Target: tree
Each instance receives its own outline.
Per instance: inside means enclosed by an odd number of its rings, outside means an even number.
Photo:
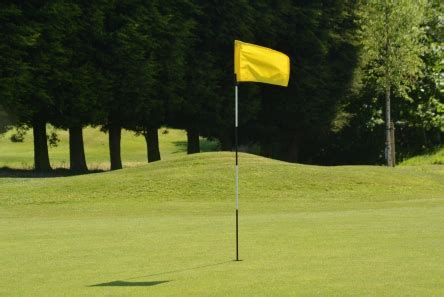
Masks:
[[[0,57],[0,70],[1,74],[0,91],[1,103],[5,109],[16,117],[19,125],[26,124],[33,128],[34,142],[34,166],[36,171],[46,171],[51,170],[48,152],[46,129],[46,124],[53,110],[50,94],[51,86],[55,79],[56,67],[50,67],[49,63],[59,63],[58,53],[60,49],[58,41],[60,37],[51,20],[51,11],[46,4],[33,1],[22,2],[18,4],[13,1],[8,1],[1,4],[0,48],[2,53]]]
[[[158,136],[158,129],[164,124],[172,121],[171,119],[183,100],[184,80],[186,74],[185,63],[185,54],[194,23],[194,19],[186,17],[195,9],[189,0],[172,1],[154,1],[145,8],[149,10],[142,17],[153,16],[157,18],[154,22],[150,19],[143,23],[151,25],[141,37],[155,44],[150,48],[141,43],[141,61],[137,64],[148,66],[142,70],[142,75],[151,76],[151,81],[139,76],[138,80],[146,85],[138,89],[141,93],[132,105],[131,121],[128,128],[143,135],[147,143],[148,162],[161,160]]]
[[[248,0],[209,0],[196,0],[195,2],[198,6],[198,14],[196,18],[198,24],[195,28],[195,39],[187,54],[187,68],[190,69],[186,77],[186,86],[184,92],[184,100],[178,115],[179,126],[187,130],[189,144],[188,153],[198,152],[199,135],[216,138],[220,140],[222,150],[232,150],[234,111],[234,72],[233,57],[234,39],[253,42],[252,27],[254,23],[254,10]],[[248,119],[256,115],[247,108],[254,105],[249,99],[258,101],[258,97],[254,98],[248,96],[249,89],[242,93],[242,98],[240,102],[239,111],[242,116],[239,118],[241,128]]]
[[[156,100],[154,96],[157,81],[158,63],[153,54],[159,45],[155,35],[162,23],[157,1],[111,1],[104,8],[104,29],[99,41],[98,58],[98,69],[101,76],[99,96],[101,104],[101,108],[104,112],[101,122],[104,130],[108,130],[111,165],[111,170],[122,168],[120,149],[121,128],[126,128],[142,133],[146,131],[141,128],[141,122],[153,120],[156,114],[162,115],[163,111],[160,107],[161,100]],[[149,158],[156,157],[156,147],[148,146],[151,150]],[[155,141],[155,137],[150,135],[149,139]],[[145,134],[147,140],[149,135]]]
[[[96,58],[97,54],[96,47],[98,37],[103,27],[102,7],[100,1],[64,1],[52,9],[57,11],[57,17],[63,17],[65,28],[63,32],[65,36],[61,41],[61,48],[60,55],[64,57],[66,65],[66,70],[60,71],[58,84],[52,86],[53,101],[55,105],[55,113],[50,122],[57,127],[69,130],[69,143],[70,169],[78,171],[87,171],[87,167],[83,139],[83,126],[90,124],[96,124],[102,112],[99,107],[97,96],[100,85],[100,77],[96,68]]]
[[[255,28],[255,37],[258,43],[281,51],[289,55],[291,60],[291,74],[288,88],[280,88],[264,86],[260,88],[261,105],[258,123],[252,123],[263,155],[293,162],[313,162],[313,158],[320,146],[319,141],[328,130],[349,90],[356,61],[357,50],[352,38],[355,28],[353,22],[355,1],[280,1],[271,6],[268,1],[254,1],[257,13]]]
[[[181,17],[193,21],[190,25],[190,30],[186,36],[186,41],[181,50],[185,53],[182,63],[182,71],[188,69],[187,75],[183,75],[180,87],[182,98],[176,106],[170,106],[168,113],[167,125],[176,128],[185,129],[187,133],[187,153],[191,154],[200,152],[200,143],[199,136],[212,121],[214,118],[211,112],[218,101],[214,93],[217,83],[215,73],[217,69],[213,63],[214,57],[214,53],[207,49],[208,42],[206,33],[208,29],[204,24],[207,16],[203,12],[198,1],[195,1],[197,5],[190,9],[186,10]],[[196,23],[200,25],[192,24]]]
[[[406,102],[408,108],[404,113],[409,127],[421,130],[420,145],[424,148],[429,148],[444,143],[441,136],[444,132],[444,66],[444,23],[443,21],[444,7],[443,1],[431,0],[426,7],[425,20],[423,27],[425,31],[424,45],[426,46],[425,52],[421,57],[424,63],[423,76],[421,80],[414,86],[408,96],[415,99]]]
[[[383,0],[371,0],[361,2],[360,13],[360,35],[363,46],[361,56],[364,69],[368,77],[374,80],[378,87],[378,91],[385,94],[385,101],[386,151],[387,166],[394,166],[393,153],[393,146],[391,138],[391,94],[397,94],[401,97],[408,98],[408,92],[421,73],[423,63],[421,56],[425,49],[421,42],[424,35],[421,24],[424,20],[424,13],[426,4],[425,0],[412,1],[406,0],[395,1]]]

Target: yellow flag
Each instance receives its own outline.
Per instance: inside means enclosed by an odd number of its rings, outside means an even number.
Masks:
[[[264,47],[235,40],[235,48],[234,61],[236,78],[237,82],[258,82],[283,86],[288,86],[290,71],[290,60],[288,56],[280,52]]]

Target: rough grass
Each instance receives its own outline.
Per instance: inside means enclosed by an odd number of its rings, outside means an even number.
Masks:
[[[33,169],[33,139],[31,130],[25,135],[25,139],[23,143],[14,143],[10,141],[10,137],[14,134],[14,130],[12,130],[0,136],[0,168],[4,167],[24,169]],[[84,135],[85,151],[88,166],[90,170],[105,170],[109,169],[109,158],[108,135],[102,132],[97,128],[88,127],[83,130]],[[121,144],[123,167],[132,167],[145,164],[147,163],[146,143],[143,136],[137,136],[132,132],[123,130]],[[166,160],[177,157],[182,156],[186,154],[186,132],[182,130],[161,128],[159,131],[159,138],[161,154],[162,159]],[[55,130],[60,140],[57,147],[50,147],[49,152],[51,164],[53,168],[69,168],[69,151],[68,132],[63,130]],[[202,151],[214,151],[218,146],[218,142],[201,138],[201,147]],[[47,129],[48,133],[54,129],[48,125]]]
[[[135,168],[78,176],[47,178],[0,178],[0,295],[11,296],[444,296],[444,238],[441,233],[444,222],[444,165],[389,168],[365,166],[320,167],[290,164],[245,154],[240,155],[240,262],[234,262],[234,188],[233,153],[205,153],[197,155],[180,157]]]
[[[444,165],[444,147],[442,147],[426,154],[413,157],[406,160],[401,163],[400,165]]]

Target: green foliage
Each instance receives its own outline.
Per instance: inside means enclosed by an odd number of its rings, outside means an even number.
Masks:
[[[390,87],[402,97],[409,98],[407,92],[411,89],[412,85],[422,73],[423,61],[420,56],[425,52],[425,47],[423,43],[424,33],[424,29],[420,26],[424,22],[427,0],[412,1],[406,0],[396,1],[372,0],[362,2],[359,12],[360,38],[362,45],[362,51],[361,55],[362,63],[368,77],[376,80],[378,86],[380,91],[385,90]]]
[[[32,27],[26,19],[21,8],[11,0],[0,4],[0,53],[0,106],[7,111],[17,114],[23,113],[27,115],[31,113],[32,107],[23,105],[21,99],[26,96],[31,88],[31,78],[30,67],[25,60],[27,52],[36,44],[39,34]]]
[[[409,67],[409,71],[400,73],[402,86],[398,89],[393,90],[392,115],[395,120],[396,150],[398,161],[422,153],[434,147],[442,144],[443,135],[442,130],[444,126],[442,113],[443,95],[439,80],[442,75],[442,71],[438,65],[442,64],[442,51],[437,50],[442,42],[442,16],[443,6],[440,1],[417,2],[413,1],[406,3],[406,7],[395,9],[393,5],[402,5],[396,1],[386,2],[366,2],[361,4],[360,17],[366,16],[370,17],[369,12],[363,13],[362,9],[368,9],[372,14],[376,13],[376,5],[381,10],[385,4],[395,13],[394,21],[402,21],[399,17],[406,13],[401,10],[411,11],[412,7],[418,5],[422,7],[413,19],[407,18],[399,31],[395,25],[389,22],[396,34],[404,32],[401,41],[408,37],[412,39],[405,43],[404,47],[410,47],[412,51],[402,51],[402,55],[392,58],[394,64],[396,59],[404,58],[409,59],[407,54],[415,54],[415,49],[423,53],[412,60],[413,62],[420,58],[422,66],[416,69],[416,76],[405,77],[416,62],[409,66],[410,61],[398,61],[402,66],[396,66],[399,72],[405,67]],[[369,44],[373,44],[373,48],[370,52],[366,52],[366,48],[361,48],[361,65],[355,72],[355,83],[353,87],[353,91],[346,100],[342,108],[345,113],[350,115],[342,130],[330,132],[319,155],[319,162],[331,164],[369,164],[382,163],[384,159],[384,104],[382,100],[381,91],[385,88],[384,83],[382,57],[385,49],[381,45],[380,50],[381,59],[365,65],[375,53],[376,42],[382,42],[381,35],[376,32],[371,33],[371,28],[384,26],[381,15],[372,22],[367,23],[365,18],[360,20],[370,41],[361,39],[361,43],[369,49]],[[421,14],[420,29],[409,32],[404,30],[407,23],[412,25],[412,21],[418,22]],[[376,67],[379,71],[378,76],[375,71]],[[360,38],[364,37],[362,30]]]
[[[106,124],[113,123],[128,127],[136,125],[137,121],[133,114],[137,111],[144,112],[147,117],[155,110],[156,102],[162,102],[153,97],[158,67],[153,56],[153,51],[159,47],[158,42],[153,35],[157,25],[160,21],[160,16],[154,1],[143,5],[138,1],[130,1],[122,2],[112,1],[104,9],[103,31],[100,40],[98,67],[103,78],[101,97],[102,108],[105,112],[102,122]]]
[[[98,66],[103,79],[101,96],[102,108],[105,112],[102,122],[106,126],[110,124],[115,124],[142,132],[148,127],[159,127],[165,123],[165,117],[176,109],[180,104],[184,87],[185,67],[185,55],[190,39],[190,33],[195,24],[192,17],[194,6],[187,0],[182,1],[152,1],[148,2],[138,1],[113,2],[106,6],[104,12],[104,27],[99,50],[101,54],[98,62]]]
[[[408,108],[406,112],[410,118],[409,123],[410,126],[423,128],[428,131],[433,130],[444,132],[444,21],[443,17],[444,11],[444,5],[439,1],[430,1],[427,9],[425,22],[423,25],[426,35],[425,36],[426,51],[422,57],[425,66],[423,71],[424,75],[422,79],[413,89],[410,97],[414,97],[417,104],[417,108]]]
[[[288,88],[282,89],[266,86],[261,87],[262,102],[260,112],[259,138],[266,155],[290,161],[302,160],[309,163],[313,156],[314,147],[319,147],[318,140],[331,126],[345,97],[349,91],[356,62],[356,48],[352,37],[357,27],[353,24],[355,4],[351,1],[341,1],[325,3],[321,1],[310,1],[303,4],[291,1],[281,1],[270,9],[266,9],[268,2],[257,2],[258,19],[256,26],[258,43],[263,44],[282,51],[291,57],[291,69],[290,82]],[[302,156],[297,156],[300,150]]]
[[[100,32],[103,18],[101,14],[101,7],[100,2],[78,1],[62,1],[56,8],[52,8],[53,11],[57,9],[57,18],[60,18],[68,29],[60,33],[62,34],[60,54],[65,57],[66,68],[59,72],[61,77],[58,85],[54,89],[53,102],[55,106],[55,114],[51,117],[50,122],[54,125],[59,127],[68,128],[75,126],[82,126],[88,124],[96,124],[97,120],[101,113],[98,103],[98,90],[100,86],[100,76],[97,75],[95,65],[96,47],[97,39]]]
[[[9,138],[11,142],[16,143],[21,143],[24,141],[26,134],[29,129],[30,128],[24,125],[20,125],[15,127],[15,131],[11,134]]]
[[[0,103],[18,125],[40,121],[64,129],[75,126],[100,125],[105,130],[123,127],[141,133],[164,126],[199,131],[200,135],[219,139],[223,150],[232,150],[233,102],[233,40],[238,39],[270,47],[288,54],[291,59],[291,77],[288,89],[255,84],[241,84],[240,89],[240,140],[242,145],[260,148],[260,154],[286,160],[311,163],[378,162],[380,158],[383,115],[380,93],[389,84],[395,98],[393,106],[400,138],[396,145],[401,157],[441,144],[444,127],[442,44],[443,28],[443,6],[441,1],[384,1],[380,0],[362,1],[351,0],[329,1],[270,1],[168,0],[84,1],[57,0],[53,1],[2,1],[0,16]]]
[[[231,149],[232,130],[234,115],[234,73],[233,56],[234,40],[238,39],[246,41],[253,41],[254,27],[254,11],[248,0],[236,1],[232,0],[226,1],[214,0],[208,1],[196,0],[197,9],[195,17],[197,24],[194,28],[192,42],[187,50],[187,58],[185,66],[187,70],[184,98],[177,120],[172,119],[172,123],[185,128],[197,128],[203,135],[221,138],[225,149]],[[243,98],[240,102],[240,111],[243,115],[239,118],[241,125],[256,115],[248,107],[254,105],[251,99],[255,99],[246,93],[242,93]]]
[[[0,136],[8,130],[13,125],[14,121],[2,108],[0,104]]]

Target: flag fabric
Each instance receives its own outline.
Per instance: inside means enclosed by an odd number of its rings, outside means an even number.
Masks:
[[[236,78],[237,82],[257,82],[283,86],[286,87],[288,86],[290,71],[290,60],[288,56],[272,49],[256,45],[235,40],[235,46],[234,61]]]

